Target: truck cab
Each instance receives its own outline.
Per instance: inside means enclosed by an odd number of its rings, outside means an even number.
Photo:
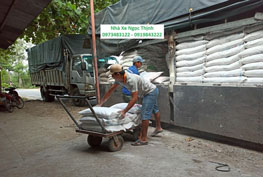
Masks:
[[[96,94],[95,88],[94,85],[94,78],[92,73],[93,71],[92,59],[92,55],[90,54],[82,54],[78,55],[75,55],[73,56],[71,61],[70,78],[70,82],[71,86],[75,86],[76,87],[71,90],[73,90],[78,87],[78,91],[74,91],[73,95],[85,95],[91,97],[95,96]],[[80,93],[75,93],[75,92],[79,92]]]
[[[91,54],[81,54],[79,55],[73,55],[72,58],[70,68],[71,73],[70,75],[71,95],[85,95],[89,97],[89,99],[95,99],[96,93],[95,82],[94,73],[93,62],[93,58]],[[118,63],[117,59],[114,57],[108,57],[104,58],[98,59],[98,69],[105,68],[107,68],[109,65]],[[79,106],[83,104],[81,101],[76,99],[74,102],[75,105]]]

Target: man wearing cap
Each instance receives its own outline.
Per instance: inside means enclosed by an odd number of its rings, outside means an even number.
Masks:
[[[144,61],[141,56],[135,56],[133,59],[133,66],[130,67],[126,70],[130,73],[140,75],[138,71],[138,70],[142,65],[142,64]],[[122,90],[123,96],[123,100],[128,103],[131,99],[131,94],[129,90],[125,87],[123,87]]]
[[[157,87],[149,81],[137,75],[129,73],[124,71],[121,65],[115,64],[110,66],[109,72],[115,80],[115,82],[105,94],[98,106],[102,105],[107,101],[110,96],[119,85],[125,86],[131,93],[132,98],[125,109],[121,111],[121,117],[123,118],[125,115],[133,106],[137,101],[139,97],[143,98],[142,101],[142,106],[141,115],[142,123],[140,135],[138,140],[131,145],[137,146],[144,145],[148,145],[147,137],[148,125],[153,113],[155,115],[156,123],[156,128],[152,135],[154,136],[163,131],[160,124],[160,113],[158,107],[158,103],[157,101],[159,92]]]

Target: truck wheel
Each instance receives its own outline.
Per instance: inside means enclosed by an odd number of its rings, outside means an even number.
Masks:
[[[40,92],[41,92],[41,96],[43,100],[43,101],[47,102],[51,102],[54,101],[54,96],[49,95],[49,92],[48,91],[44,91],[44,89],[45,88],[41,87]]]
[[[84,106],[85,104],[85,100],[83,99],[72,99],[74,105],[77,106]],[[81,96],[78,88],[74,88],[71,93],[72,96]]]

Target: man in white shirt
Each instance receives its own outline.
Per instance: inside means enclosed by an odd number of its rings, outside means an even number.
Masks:
[[[161,127],[160,120],[160,113],[158,107],[158,96],[159,92],[156,86],[150,82],[137,75],[129,73],[124,71],[121,65],[117,64],[113,64],[115,65],[111,65],[109,72],[115,80],[115,82],[103,97],[99,106],[103,105],[108,99],[115,89],[120,85],[125,86],[131,93],[132,98],[125,109],[121,111],[121,115],[122,119],[125,115],[125,113],[129,111],[137,101],[139,97],[142,98],[142,108],[141,113],[142,123],[140,135],[138,140],[131,145],[137,146],[144,145],[148,145],[147,137],[148,125],[153,113],[155,115],[156,123],[156,128],[152,135],[154,136],[163,131]]]

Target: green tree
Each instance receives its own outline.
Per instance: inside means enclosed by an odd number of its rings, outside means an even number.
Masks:
[[[31,24],[31,25],[26,28],[24,32],[20,37],[20,39],[37,44],[41,43],[59,36],[63,34],[85,34],[87,30],[89,24],[90,12],[90,0],[52,0],[51,2]],[[6,50],[0,49],[0,66],[2,66],[2,82],[4,86],[8,85],[11,80],[15,85],[20,86],[27,87],[31,85],[30,80],[28,69],[25,63],[25,57],[24,52],[27,47],[23,40],[18,40]],[[120,0],[94,0],[94,6],[95,12],[99,11],[114,3],[118,2]]]
[[[12,46],[7,49],[9,50],[0,50],[0,66],[2,66],[2,85],[6,87],[9,85],[10,81],[14,83],[13,84],[17,86],[22,87],[24,86],[24,80],[28,80],[29,76],[27,70],[28,70],[27,63],[25,60],[25,51],[27,47],[27,46],[24,40],[18,39]]]
[[[44,9],[40,15],[35,19],[29,27],[27,27],[23,34],[24,39],[29,42],[31,39],[34,44],[38,44],[50,39],[57,37],[63,34],[85,34],[87,30],[89,24],[90,10],[90,0],[52,0],[48,7]],[[94,6],[95,12],[99,11],[114,3],[118,2],[120,0],[94,0]]]

